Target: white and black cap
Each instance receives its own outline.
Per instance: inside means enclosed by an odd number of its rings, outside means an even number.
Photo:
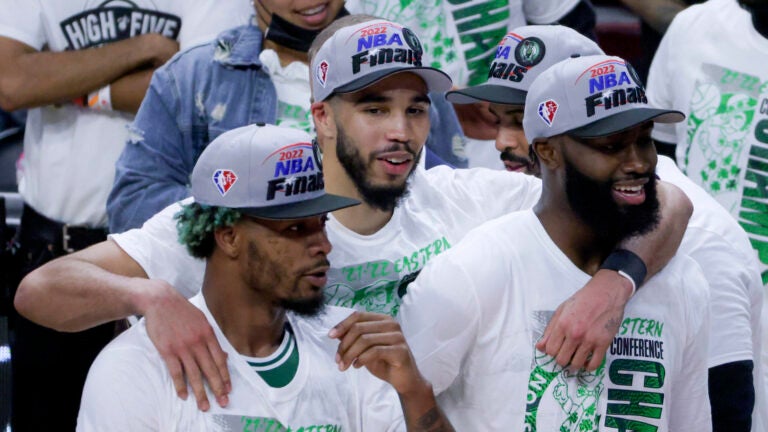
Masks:
[[[561,25],[533,25],[519,27],[511,31],[499,42],[494,59],[490,66],[486,83],[459,90],[451,91],[446,94],[447,100],[453,103],[462,104],[474,103],[480,101],[513,105],[524,105],[529,88],[538,75],[556,63],[571,57],[605,54],[595,42],[572,29]]]
[[[213,206],[232,208],[246,214],[265,219],[298,219],[325,213],[359,204],[358,200],[326,193],[320,164],[310,137],[307,133],[296,129],[260,124],[242,127],[224,133],[208,145],[199,158],[190,177],[192,195],[197,203]]]
[[[313,97],[315,101],[323,101],[335,93],[349,93],[358,91],[396,73],[411,72],[418,75],[425,81],[429,92],[444,92],[450,89],[452,84],[450,77],[440,70],[424,66],[424,51],[421,43],[414,32],[396,23],[384,20],[373,20],[342,28],[326,41],[313,57],[310,71]]]
[[[634,68],[622,58],[602,55],[566,59],[540,74],[528,89],[523,121],[523,127],[527,141],[564,134],[579,138],[596,138],[615,134],[649,121],[664,123],[676,123],[685,119],[684,114],[678,111],[652,108],[648,103],[644,88]]]

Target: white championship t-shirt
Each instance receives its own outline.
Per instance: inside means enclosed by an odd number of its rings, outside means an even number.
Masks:
[[[764,351],[766,344],[762,342],[766,333],[761,327],[761,311],[764,293],[757,260],[746,233],[721,205],[679,170],[672,159],[659,155],[656,171],[660,178],[677,186],[687,195],[694,205],[694,210],[678,252],[688,255],[698,263],[710,287],[710,308],[711,320],[708,362],[710,368],[732,362],[747,360],[753,361],[755,393],[757,398],[753,420],[753,431],[766,430],[763,424],[768,415],[768,394],[765,390],[765,363],[761,361],[760,353]]]
[[[625,309],[624,317],[604,363],[593,373],[558,368],[553,358],[535,350],[534,346],[558,306],[587,282],[591,277],[575,266],[553,242],[531,209],[499,218],[469,233],[458,246],[427,266],[405,296],[399,318],[422,374],[433,384],[438,401],[458,431],[560,430],[577,431],[640,429],[681,432],[711,430],[707,382],[708,286],[694,260],[679,255],[637,292]]]
[[[85,386],[78,419],[77,431],[276,431],[405,431],[404,420],[397,393],[389,384],[374,377],[364,368],[339,371],[334,359],[339,341],[327,337],[328,331],[352,312],[347,309],[330,307],[318,318],[304,319],[289,313],[287,317],[297,341],[299,362],[296,374],[288,384],[279,388],[269,386],[229,343],[209,311],[202,296],[198,295],[191,301],[204,312],[228,358],[232,389],[226,409],[213,402],[208,412],[199,411],[193,394],[184,401],[178,397],[164,362],[148,337],[144,320],[115,339],[100,353],[91,368]],[[206,388],[209,400],[215,400],[213,394]]]
[[[106,227],[106,201],[113,184],[116,160],[124,147],[128,134],[126,126],[134,116],[118,112],[95,111],[68,103],[29,109],[24,142],[24,156],[21,165],[19,190],[26,203],[49,218],[70,224]],[[0,36],[14,39],[35,49],[57,52],[90,48],[151,32],[159,33],[177,40],[183,49],[211,39],[223,30],[246,23],[253,12],[248,1],[170,0],[159,2],[151,0],[0,0]]]
[[[308,79],[309,69],[305,63],[299,62],[293,62],[283,67],[275,50],[267,49],[260,53],[259,58],[265,67],[276,90],[278,106],[276,124],[282,126],[301,130],[314,135],[314,127],[310,108],[311,92]]]
[[[753,247],[757,252],[763,284],[768,286],[768,195],[766,187],[768,180],[768,67],[768,41],[755,30],[748,12],[742,9],[736,0],[710,0],[705,3],[692,6],[677,15],[667,31],[659,47],[649,72],[647,95],[650,103],[658,107],[676,109],[686,113],[687,121],[675,124],[655,124],[653,139],[675,144],[677,163],[688,177],[716,199],[738,222],[746,232]],[[762,364],[766,386],[760,394],[768,400],[768,351],[763,343]],[[768,295],[764,295],[762,333],[768,335]]]
[[[690,7],[675,17],[659,47],[649,73],[648,100],[655,106],[680,110],[686,114],[687,121],[675,124],[655,124],[653,138],[676,145],[676,159],[683,172],[724,206],[747,232],[762,262],[763,281],[768,283],[768,195],[765,188],[768,177],[768,60],[768,40],[760,35],[751,24],[751,16],[734,0],[712,0]]]
[[[328,274],[327,299],[329,304],[395,315],[399,307],[401,296],[426,263],[455,245],[467,232],[486,221],[511,212],[532,207],[539,197],[541,184],[539,180],[527,175],[482,169],[453,170],[442,166],[427,170],[417,169],[410,181],[409,193],[395,210],[392,219],[375,234],[365,236],[354,233],[343,226],[331,216],[327,226],[328,237],[333,247],[329,257],[332,267]],[[146,222],[143,227],[110,236],[115,242],[143,268],[150,278],[166,280],[187,298],[193,296],[202,284],[204,261],[192,258],[179,243],[174,216],[179,211],[179,204],[173,204]]]

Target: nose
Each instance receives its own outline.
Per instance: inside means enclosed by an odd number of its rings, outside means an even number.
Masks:
[[[404,143],[409,141],[409,131],[408,133],[409,123],[406,115],[397,113],[390,116],[386,123],[385,127],[387,128],[386,133],[387,139],[391,141],[402,142]]]
[[[652,166],[655,165],[656,155],[652,142],[650,145],[640,145],[636,142],[626,147],[625,156],[622,166],[624,172],[628,173],[647,174]]]
[[[498,151],[503,153],[508,149],[516,150],[527,143],[521,129],[514,128],[502,126],[503,127],[499,127],[495,142],[495,146]]]
[[[320,229],[310,237],[309,242],[309,251],[311,256],[324,255],[328,255],[332,248],[332,246],[327,236],[325,229]]]

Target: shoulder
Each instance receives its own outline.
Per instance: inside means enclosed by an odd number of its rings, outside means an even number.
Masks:
[[[692,258],[686,254],[678,253],[670,261],[664,269],[648,281],[645,285],[663,289],[656,293],[679,307],[686,310],[688,315],[700,316],[708,307],[710,290],[709,285],[699,264]]]
[[[235,46],[250,43],[257,44],[259,49],[252,53],[252,56],[257,59],[260,51],[262,34],[257,26],[249,25],[243,25],[225,30],[218,34],[216,38],[192,46],[177,53],[164,65],[155,73],[188,73],[190,68],[196,65],[208,67],[213,63],[225,59]]]
[[[131,380],[141,376],[153,376],[160,379],[164,373],[164,366],[161,356],[147,335],[144,318],[136,324],[118,336],[101,351],[92,365],[89,374],[89,379],[95,379],[101,382],[131,382]]]
[[[541,182],[538,178],[528,175],[484,168],[453,169],[443,166],[438,166],[425,171],[417,180],[423,183],[425,188],[437,191],[448,199],[468,199],[483,200],[495,197],[503,199],[513,198],[529,194],[539,196],[541,188]]]
[[[496,219],[486,222],[470,231],[457,244],[428,263],[408,292],[432,298],[457,296],[458,301],[468,298],[465,294],[472,292],[477,295],[479,303],[485,303],[480,299],[493,297],[495,291],[506,286],[501,280],[507,279],[520,263],[530,236],[531,217],[535,217],[532,211],[521,211],[507,214]]]
[[[660,155],[657,166],[657,172],[663,182],[667,182],[681,189],[691,201],[694,207],[694,211],[689,222],[685,237],[684,244],[693,244],[699,247],[715,246],[720,244],[727,243],[726,248],[732,251],[738,251],[739,257],[752,256],[753,252],[747,236],[736,220],[710,195],[679,170],[673,160]]]
[[[715,15],[720,10],[724,7],[730,6],[727,3],[736,3],[736,0],[710,0],[703,3],[692,5],[683,10],[677,14],[668,28],[668,32],[671,31],[676,34],[682,34],[686,32],[699,30],[708,32],[712,32],[710,28],[697,28],[701,21],[709,19]]]
[[[182,201],[176,202],[168,206],[153,216],[144,223],[141,228],[132,229],[123,233],[111,234],[110,237],[115,241],[125,250],[125,245],[132,244],[139,244],[155,240],[162,242],[176,242],[176,228],[175,217],[181,210],[183,205],[193,202],[192,197]]]

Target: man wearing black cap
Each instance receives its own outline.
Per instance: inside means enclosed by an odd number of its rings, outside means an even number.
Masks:
[[[96,359],[86,382],[78,425],[78,431],[136,430],[314,430],[337,431],[402,430],[452,430],[438,410],[430,384],[421,377],[397,324],[389,316],[357,313],[350,318],[359,324],[346,333],[331,329],[352,310],[324,306],[323,292],[331,247],[324,230],[327,212],[359,204],[356,200],[325,193],[318,162],[294,178],[293,189],[274,195],[273,171],[279,168],[283,154],[310,145],[311,137],[302,131],[264,125],[239,128],[221,135],[202,154],[190,178],[194,202],[188,202],[177,215],[179,239],[194,256],[207,260],[202,292],[190,300],[209,320],[232,368],[232,387],[227,408],[214,407],[208,412],[199,411],[194,400],[179,400],[162,358],[150,342],[143,320],[111,343]],[[341,372],[333,360],[337,343],[335,337],[356,352],[356,368]]]
[[[523,123],[528,140],[532,143],[541,169],[543,188],[541,198],[533,209],[501,217],[469,233],[461,243],[429,265],[409,289],[399,316],[422,372],[432,382],[442,407],[459,430],[508,430],[513,427],[543,431],[650,430],[711,431],[707,389],[708,290],[697,264],[686,256],[676,256],[633,296],[605,359],[594,372],[572,366],[560,367],[555,359],[535,347],[555,309],[597,271],[622,239],[650,231],[658,222],[654,148],[650,138],[651,122],[677,122],[685,117],[679,112],[650,109],[631,67],[618,57],[587,56],[563,61],[540,74],[528,91]],[[614,73],[619,82],[608,94],[590,89],[590,78]],[[589,353],[576,352],[576,362]]]

